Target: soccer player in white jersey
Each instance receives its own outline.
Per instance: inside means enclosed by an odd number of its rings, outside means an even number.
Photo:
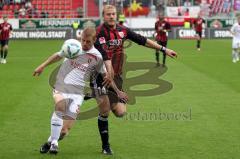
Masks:
[[[239,61],[239,57],[240,45],[240,16],[237,17],[237,22],[233,25],[230,31],[231,32],[233,36],[232,47],[232,59],[233,63],[237,63],[235,62]]]
[[[79,109],[83,102],[84,94],[85,83],[89,81],[90,76],[100,73],[104,75],[107,73],[103,63],[102,57],[98,50],[94,48],[93,44],[94,44],[96,36],[95,28],[86,28],[81,35],[81,43],[84,54],[82,54],[73,59],[65,59],[62,64],[57,74],[56,78],[56,82],[54,86],[53,97],[55,104],[55,110],[52,116],[51,121],[51,134],[47,142],[42,145],[40,149],[40,153],[47,153],[48,151],[53,154],[58,154],[58,141],[60,137],[61,133],[67,132],[69,131],[65,129],[70,129],[74,123],[76,119],[79,112]],[[44,62],[36,68],[33,75],[36,76],[40,75],[43,72],[44,68],[53,63],[60,61],[64,57],[62,50],[61,52],[56,53],[51,56]],[[123,92],[119,91],[113,81],[105,78],[104,84],[109,83],[111,87],[118,92],[119,98],[127,99],[127,95]],[[110,107],[105,110],[99,106],[100,110],[107,111]]]

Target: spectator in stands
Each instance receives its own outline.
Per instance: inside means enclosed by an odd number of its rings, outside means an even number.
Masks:
[[[6,5],[8,5],[12,2],[9,0],[3,0],[3,3]]]
[[[178,16],[182,16],[182,9],[180,5],[177,10],[178,14]]]
[[[2,10],[4,5],[4,4],[1,0],[0,2],[0,10]]]
[[[41,18],[48,18],[48,14],[49,15],[47,11],[45,10],[46,9],[42,10],[41,14]]]
[[[38,11],[35,5],[33,5],[31,9],[30,16],[30,17],[37,18],[38,18]]]
[[[175,0],[168,0],[168,6],[176,6],[176,4]]]
[[[156,6],[158,7],[156,7],[158,11],[163,12],[164,12],[164,7],[165,9],[164,4],[164,0],[161,0],[157,1],[157,2]]]
[[[25,18],[26,14],[26,10],[24,5],[23,4],[19,10],[19,14],[20,18]]]
[[[83,18],[84,16],[84,12],[82,7],[79,7],[77,8],[78,18]]]
[[[32,8],[32,4],[31,1],[27,1],[25,4],[25,7],[28,11],[28,9]]]
[[[14,4],[20,4],[21,2],[21,0],[14,0]]]
[[[190,1],[189,0],[185,0],[184,4],[184,8],[185,6],[186,8],[191,6],[192,5]]]
[[[17,18],[19,17],[19,12],[17,8],[14,8],[14,17]]]
[[[189,16],[189,9],[187,7],[184,13],[184,16],[187,17]]]

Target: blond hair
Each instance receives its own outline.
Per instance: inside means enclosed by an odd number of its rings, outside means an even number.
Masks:
[[[83,30],[82,35],[82,36],[91,37],[94,39],[96,38],[96,29],[93,27],[87,27]]]
[[[116,11],[116,7],[112,5],[104,5],[102,13],[103,16],[105,11],[106,10],[111,9],[115,9]]]

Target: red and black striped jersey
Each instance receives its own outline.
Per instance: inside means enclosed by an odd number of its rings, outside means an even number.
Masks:
[[[97,29],[97,38],[95,44],[95,46],[99,51],[102,55],[104,61],[109,60],[111,60],[115,75],[123,74],[122,73],[122,68],[124,61],[124,51],[123,44],[124,46],[124,41],[128,39],[140,45],[145,45],[147,39],[139,34],[138,34],[134,32],[130,29],[124,26],[118,25],[117,23],[116,28],[111,28],[107,25],[105,24],[101,24]]]
[[[201,18],[196,18],[198,19],[194,20],[194,27],[196,32],[202,32],[202,28],[203,30],[202,26],[204,22],[205,24],[205,20]]]
[[[12,31],[12,25],[8,23],[4,23],[6,22],[0,24],[0,40],[8,40],[10,36],[10,32]]]
[[[169,23],[166,21],[157,21],[155,24],[155,28],[156,34],[157,32],[156,39],[157,41],[166,42],[168,40],[167,36],[167,32],[170,31],[171,28],[170,23]]]

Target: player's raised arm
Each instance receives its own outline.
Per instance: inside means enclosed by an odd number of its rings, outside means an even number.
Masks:
[[[34,70],[33,76],[38,76],[43,72],[44,68],[51,64],[52,64],[61,60],[63,57],[59,56],[59,53],[56,53],[52,55],[45,61]]]
[[[156,43],[156,42],[149,39],[147,39],[145,46],[150,48],[159,50],[166,53],[166,55],[167,55],[172,58],[177,57],[177,53],[174,51],[170,49],[166,48],[163,46]]]
[[[127,32],[127,38],[140,45],[146,46],[146,47],[159,50],[165,53],[169,56],[173,58],[173,57],[177,57],[177,53],[174,51],[170,49],[166,48],[161,45],[157,44],[155,41],[148,39],[145,37],[141,35],[136,33],[130,29],[128,27]]]

